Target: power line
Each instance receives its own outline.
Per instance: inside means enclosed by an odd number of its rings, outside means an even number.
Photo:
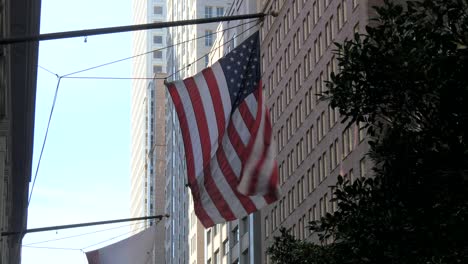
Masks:
[[[29,42],[60,39],[78,37],[85,37],[95,35],[99,35],[117,33],[142,30],[157,29],[180,26],[218,22],[237,20],[257,18],[262,18],[270,14],[260,13],[254,14],[239,15],[229,16],[225,16],[209,18],[204,18],[187,20],[177,21],[161,22],[145,24],[133,25],[114,27],[92,29],[72,31],[52,33],[28,36],[24,36],[5,38],[0,39],[0,45]],[[276,13],[271,13],[271,15],[276,15]]]

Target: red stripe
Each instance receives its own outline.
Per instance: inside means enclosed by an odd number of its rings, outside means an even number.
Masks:
[[[200,195],[199,187],[196,181],[192,145],[188,128],[188,124],[184,109],[181,101],[180,96],[174,84],[169,84],[168,89],[170,94],[176,110],[181,128],[185,151],[187,170],[188,179],[194,201],[194,209],[197,216],[204,226],[210,226],[214,225],[214,223],[210,216],[207,213],[202,205]]]
[[[249,197],[241,194],[237,191],[238,180],[236,175],[232,169],[231,165],[229,161],[226,157],[226,155],[222,146],[221,145],[217,152],[217,158],[219,166],[225,178],[232,190],[235,194],[244,208],[248,212],[246,213],[251,213],[257,210],[255,205]]]
[[[225,129],[225,115],[222,100],[220,93],[220,89],[216,80],[213,72],[211,68],[207,68],[202,71],[202,73],[207,83],[210,92],[213,105],[215,113],[218,129],[218,145],[221,145],[221,142],[224,135]]]
[[[255,121],[250,130],[251,137],[247,146],[241,157],[242,164],[245,164],[246,162],[249,158],[252,152],[253,147],[257,136],[261,121],[262,115],[261,117],[262,109],[262,98],[261,94],[262,92],[261,85],[261,81],[258,86],[254,93],[258,93],[257,97],[256,95],[257,101],[257,111]],[[242,171],[240,179],[241,180],[243,176],[243,171]]]
[[[244,122],[249,130],[254,127],[255,121],[255,120],[251,113],[246,101],[244,100],[239,106],[239,112],[244,121]],[[257,107],[257,112],[258,110],[258,105]]]
[[[195,114],[196,123],[197,123],[201,146],[203,159],[204,184],[205,188],[222,217],[227,220],[231,220],[236,219],[231,209],[224,199],[215,182],[211,174],[210,165],[211,146],[210,135],[201,97],[195,82],[193,78],[186,78],[184,82],[190,97]]]
[[[239,158],[242,156],[245,149],[245,147],[233,123],[233,122],[232,118],[229,122],[227,130],[227,134],[230,142],[231,142],[231,144],[235,150]],[[242,159],[241,162],[242,164]]]
[[[267,157],[268,152],[271,141],[272,133],[271,129],[271,125],[269,121],[269,115],[268,111],[265,111],[264,118],[264,128],[263,135],[258,135],[257,137],[261,137],[263,150],[261,156],[258,161],[253,172],[249,183],[248,194],[251,195],[255,195],[259,179],[261,172],[265,170],[269,170],[271,168],[263,168],[263,166]]]

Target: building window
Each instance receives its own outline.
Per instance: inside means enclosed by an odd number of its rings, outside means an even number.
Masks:
[[[161,50],[155,50],[157,51],[153,51],[153,58],[156,59],[162,59],[163,53]]]
[[[226,257],[228,254],[230,249],[229,245],[229,241],[227,238],[223,243],[223,253]]]
[[[210,228],[207,232],[207,244],[209,245],[211,242],[211,230]]]
[[[213,260],[214,258],[213,264],[219,264],[221,263],[219,258],[220,258],[219,250],[217,250],[214,252],[214,256]]]
[[[213,15],[213,8],[210,6],[206,6],[205,9],[205,18],[211,18]]]
[[[233,244],[236,245],[234,244],[238,243],[239,239],[239,230],[237,225],[231,232],[232,234]]]
[[[364,158],[360,160],[360,177],[365,177],[366,175],[366,166],[365,162],[366,163]]]
[[[217,7],[216,10],[216,15],[219,17],[224,15],[224,8],[222,7]]]
[[[154,6],[154,14],[157,15],[162,15],[163,13],[163,7],[161,6]]]
[[[154,35],[156,36],[153,36],[153,43],[156,44],[162,44],[163,42],[163,37],[158,35]]]
[[[214,225],[212,229],[213,229],[213,237],[217,235],[218,231],[218,227],[219,228],[217,224],[215,225]]]
[[[162,72],[162,66],[158,65],[154,65],[153,68],[153,74],[160,73]]]
[[[247,248],[243,253],[242,251],[242,263],[248,264],[250,263],[249,252]]]
[[[205,46],[210,47],[212,46],[213,42],[213,32],[210,30],[206,30],[205,33]]]

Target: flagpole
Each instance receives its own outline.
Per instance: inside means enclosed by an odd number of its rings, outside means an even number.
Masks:
[[[131,218],[111,220],[94,222],[81,223],[75,224],[55,226],[38,228],[28,229],[21,231],[10,231],[2,232],[1,235],[2,236],[23,235],[29,233],[49,231],[55,230],[66,229],[81,227],[100,225],[117,223],[124,222],[157,219],[159,219],[171,217],[167,214],[164,215],[159,215],[143,217]]]
[[[228,16],[224,16],[209,18],[205,18],[186,20],[150,23],[146,24],[132,25],[113,27],[102,28],[81,30],[51,33],[27,36],[17,36],[4,38],[0,38],[0,45],[4,45],[16,43],[20,43],[37,41],[50,40],[79,37],[86,37],[96,35],[108,34],[133,31],[155,29],[188,25],[199,24],[237,20],[258,18],[262,18],[268,15],[276,16],[277,12],[273,12],[269,13],[260,13]]]

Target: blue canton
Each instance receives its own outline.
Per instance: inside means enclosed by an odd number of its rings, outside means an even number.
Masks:
[[[223,57],[219,61],[225,75],[232,104],[233,112],[238,106],[246,97],[257,89],[261,78],[259,58],[260,57],[259,32],[257,31],[230,52]]]

